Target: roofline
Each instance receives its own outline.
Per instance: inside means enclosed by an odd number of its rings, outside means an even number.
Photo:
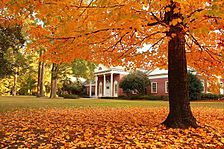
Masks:
[[[161,74],[156,74],[150,75],[149,73],[149,76],[159,76],[164,75],[168,75],[168,73],[159,73]]]

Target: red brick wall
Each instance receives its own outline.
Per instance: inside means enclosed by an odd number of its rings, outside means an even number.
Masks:
[[[118,96],[125,96],[126,95],[123,90],[123,89],[119,87],[118,90]],[[119,85],[122,79],[125,75],[124,74],[120,74],[119,77],[120,78],[116,81],[118,81],[118,85]]]
[[[165,93],[165,82],[168,81],[168,78],[160,78],[156,79],[150,79],[151,84],[153,82],[157,82],[157,93],[152,93],[151,90],[151,85],[147,88],[147,92],[148,94],[162,96],[163,95],[164,96],[168,96],[168,93]]]
[[[151,93],[151,84],[147,89],[147,93],[149,94],[163,96],[161,95],[166,96],[168,96],[168,93],[165,93],[165,82],[168,81],[168,78],[160,78],[156,79],[150,79],[151,83],[153,82],[157,82],[157,93]],[[207,93],[208,91],[207,80],[204,80],[199,77],[199,79],[203,80],[204,82],[204,93]]]
[[[104,85],[103,80],[103,76],[98,76],[97,87],[98,87],[97,90],[97,96],[99,96],[99,89],[100,91],[99,86],[100,82],[102,82],[102,96],[104,93],[103,94],[104,90],[103,92]]]
[[[86,90],[86,94],[89,95],[90,90],[90,86],[85,86]]]
[[[90,85],[86,86],[86,91],[87,95],[90,95],[90,86],[88,86]],[[92,96],[96,95],[95,94],[95,86],[92,85]]]

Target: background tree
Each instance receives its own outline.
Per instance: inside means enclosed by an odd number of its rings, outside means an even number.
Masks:
[[[11,94],[11,90],[13,86],[13,78],[1,78],[0,81],[0,95],[10,95]]]
[[[24,58],[25,65],[22,66],[24,67],[19,69],[21,69],[19,73],[18,81],[19,87],[19,94],[22,95],[36,95],[36,91],[34,91],[37,86],[37,75],[36,77],[37,71],[37,55],[33,53],[26,53],[25,55],[24,53],[25,60]]]
[[[196,100],[201,99],[201,94],[203,90],[203,88],[204,88],[202,83],[201,83],[200,79],[197,78],[196,75],[192,74],[193,73],[188,73],[188,82],[189,94],[189,98],[192,100]]]
[[[52,64],[51,77],[51,87],[50,98],[56,98],[57,96],[57,83],[58,77],[59,65],[54,63]]]
[[[63,94],[72,94],[81,95],[83,92],[83,87],[81,78],[84,79],[88,80],[92,80],[94,77],[94,69],[96,68],[96,64],[92,62],[87,61],[82,59],[76,59],[70,64],[61,64],[59,65],[58,78],[59,80],[57,84],[59,85],[58,89],[59,93],[58,94],[63,96]],[[76,80],[72,79],[73,76]]]
[[[13,77],[13,81],[12,94],[14,97],[17,93],[18,79],[20,77],[24,77],[23,74],[27,73],[31,67],[30,66],[31,62],[32,64],[32,56],[25,54],[22,49],[15,51],[11,48],[6,51],[8,52],[5,52],[5,59],[10,63],[11,67],[11,75],[8,75],[8,77]]]
[[[11,53],[11,54],[15,53],[21,48],[22,48],[25,42],[25,40],[22,34],[22,27],[18,25],[8,26],[4,26],[0,25],[0,77],[4,77],[13,73],[13,65],[6,57],[8,56],[6,55],[7,51],[11,48],[13,50]],[[10,57],[9,54],[8,57]]]
[[[147,94],[147,88],[150,83],[150,81],[147,75],[148,74],[146,74],[141,71],[134,71],[124,77],[123,78],[120,83],[119,85],[125,92],[128,96],[132,94],[132,92],[137,92],[137,94],[139,94],[143,95]]]
[[[37,97],[43,97],[44,95],[43,89],[44,83],[44,71],[45,65],[44,61],[39,60],[38,69],[38,78],[37,93]],[[41,58],[44,52],[44,50],[42,49],[40,49],[39,54],[39,58]]]
[[[93,80],[94,78],[94,69],[96,68],[96,64],[92,62],[81,59],[75,59],[72,63],[72,70],[73,74],[72,75],[78,79],[81,78],[83,78],[87,80]]]
[[[72,65],[63,63],[61,64],[57,64],[53,63],[52,65],[51,76],[51,85],[50,98],[55,98],[57,97],[58,89],[62,88],[63,86],[64,79],[65,79],[72,76],[71,66]]]
[[[6,85],[9,83],[6,83],[4,87],[2,88],[6,88],[3,90],[10,90],[15,96],[16,94],[16,92],[19,91],[19,94],[26,95],[31,94],[31,92],[33,88],[36,84],[35,85],[36,75],[35,60],[35,56],[31,55],[33,54],[24,53],[22,49],[18,50],[18,52],[14,53],[12,49],[8,49],[6,53],[5,54],[5,59],[7,59],[10,64],[11,62],[12,74],[8,75],[5,77],[0,79],[1,80],[4,82],[9,82],[10,85]]]

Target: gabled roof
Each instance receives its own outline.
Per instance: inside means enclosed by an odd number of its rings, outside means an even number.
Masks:
[[[149,76],[162,75],[168,75],[168,70],[162,69],[157,68],[157,69],[154,70],[148,73]]]
[[[125,71],[124,67],[119,66],[113,67],[109,67],[111,68],[102,65],[101,63],[96,69],[95,68],[94,74],[99,74],[103,73],[101,74],[110,73],[114,73],[123,74],[127,74],[130,72]]]

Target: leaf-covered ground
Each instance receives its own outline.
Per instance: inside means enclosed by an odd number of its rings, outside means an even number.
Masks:
[[[100,107],[96,108],[80,108],[74,109],[52,108],[32,109],[20,110],[2,113],[0,113],[0,148],[81,148],[162,148],[172,149],[179,148],[220,148],[224,148],[224,109],[206,108],[202,108],[198,107],[193,109],[194,114],[202,127],[195,129],[192,128],[183,130],[177,129],[167,129],[163,126],[159,125],[166,117],[168,110],[162,107],[152,108],[113,108]]]

